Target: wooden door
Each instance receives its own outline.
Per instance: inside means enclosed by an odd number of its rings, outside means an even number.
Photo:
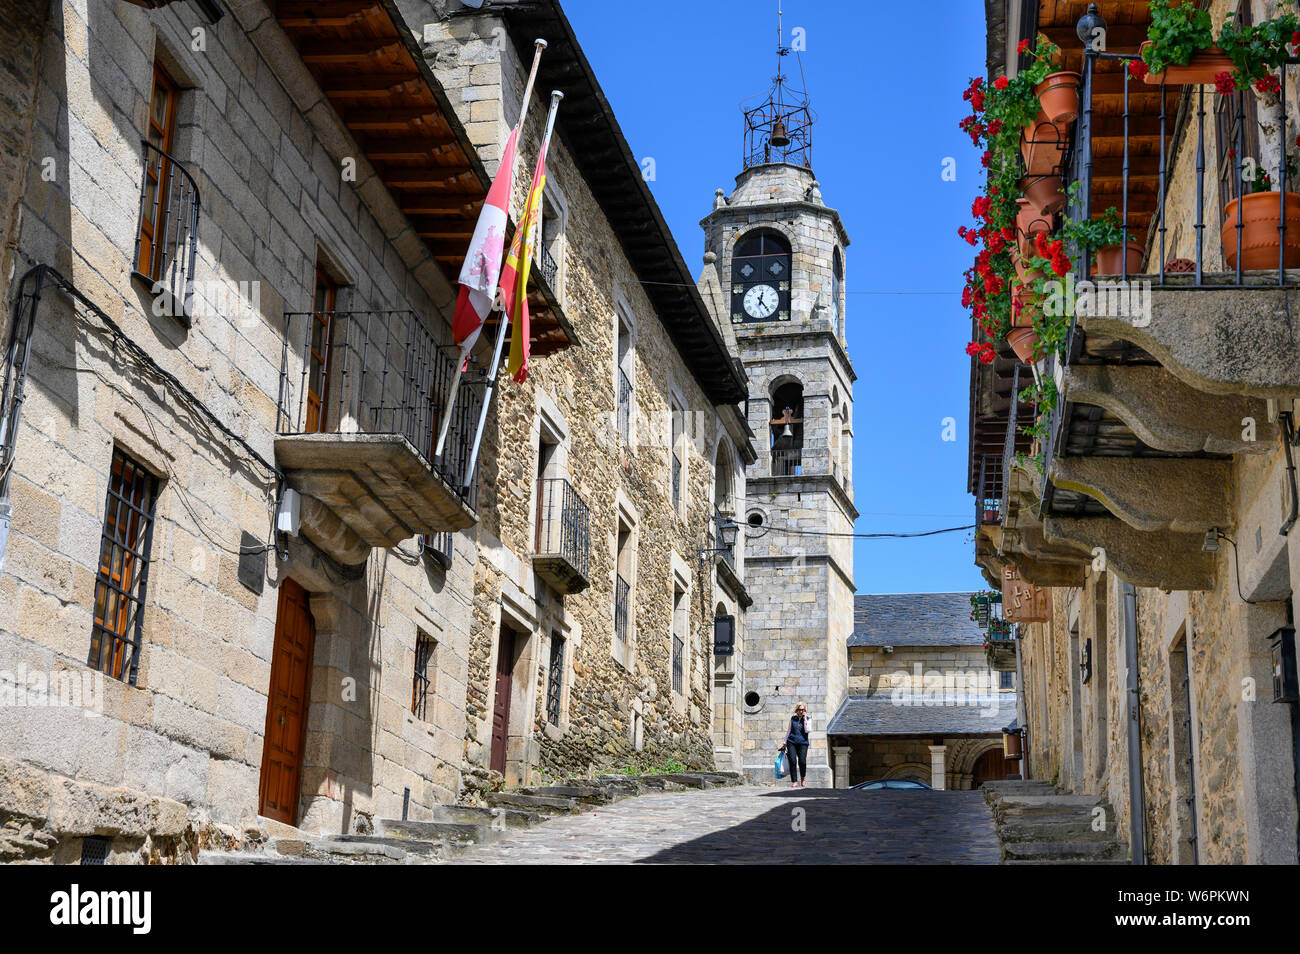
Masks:
[[[309,607],[307,594],[300,585],[289,579],[281,582],[268,697],[266,728],[260,780],[259,811],[264,816],[295,825],[299,797],[301,766],[310,688],[315,626]]]
[[[1004,757],[1003,752],[1000,748],[986,752],[980,756],[973,767],[971,787],[976,789],[984,782],[994,780],[1000,780],[1019,775],[1018,761],[1009,760]]]
[[[512,689],[512,672],[514,657],[515,635],[510,629],[501,628],[495,682],[495,691],[492,720],[490,768],[505,775],[509,723],[510,701]]]
[[[334,312],[336,307],[337,285],[318,264],[316,272],[308,366],[307,405],[305,433],[316,433],[324,429],[329,397]]]
[[[139,238],[137,270],[151,279],[159,280],[168,250],[167,229],[167,214],[174,186],[172,163],[165,156],[145,150],[145,193],[142,201],[141,232]],[[177,85],[161,66],[155,63],[148,124],[148,140],[161,154],[171,154],[176,122]]]

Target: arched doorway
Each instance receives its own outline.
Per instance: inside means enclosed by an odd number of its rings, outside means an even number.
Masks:
[[[983,753],[976,761],[972,769],[971,787],[976,790],[984,781],[1001,780],[1019,775],[1018,762],[1006,759],[1001,748],[994,748]]]

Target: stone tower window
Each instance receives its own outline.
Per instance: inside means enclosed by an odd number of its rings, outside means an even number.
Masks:
[[[842,318],[843,312],[842,305],[843,267],[842,256],[838,247],[833,254],[830,310],[833,332],[837,338],[842,336]]]
[[[798,476],[802,474],[802,460],[804,439],[802,386],[796,382],[788,382],[774,389],[772,398],[773,418],[770,424],[770,446],[773,476]]]

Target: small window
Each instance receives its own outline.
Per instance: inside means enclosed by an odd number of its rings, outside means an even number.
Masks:
[[[337,285],[318,263],[315,277],[307,388],[307,408],[306,433],[315,433],[324,429],[328,412],[334,343],[332,339],[337,293]]]
[[[1014,689],[1014,672],[1008,671],[999,671],[999,689],[1007,690]]]
[[[671,647],[671,686],[673,694],[684,695],[686,668],[685,639],[689,630],[687,592],[679,585],[674,582],[673,593]]]
[[[420,536],[421,554],[427,557],[445,571],[450,569],[453,561],[454,545],[454,532],[444,531]]]
[[[120,450],[114,449],[102,530],[100,560],[96,583],[94,618],[88,664],[108,675],[134,685],[137,676],[155,505],[158,481],[137,462]]]
[[[625,445],[631,446],[634,420],[634,381],[635,355],[632,326],[620,307],[617,318],[616,360],[616,405],[617,429],[620,442]]]
[[[670,469],[672,504],[674,511],[680,511],[682,505],[683,493],[685,449],[683,445],[684,421],[684,412],[681,406],[674,400],[671,405],[670,442]]]
[[[412,711],[415,717],[423,721],[429,721],[428,707],[430,699],[436,694],[436,663],[437,641],[421,631],[417,637],[414,668],[412,698]]]
[[[565,639],[556,632],[551,639],[550,656],[548,670],[546,704],[547,719],[550,724],[559,726],[561,721],[561,700],[563,684],[564,652]]]

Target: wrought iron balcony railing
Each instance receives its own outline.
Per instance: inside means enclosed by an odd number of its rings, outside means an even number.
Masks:
[[[1002,503],[1004,475],[1004,459],[994,454],[981,455],[978,489],[976,500],[976,523],[981,526],[1000,525],[1002,518]]]
[[[475,506],[477,481],[466,480],[482,397],[468,374],[462,376],[442,457],[433,459],[433,450],[460,349],[453,345],[442,345],[413,311],[360,311],[286,314],[286,334],[282,358],[278,432],[282,435],[327,433],[401,435],[471,508]]]
[[[1085,51],[1080,117],[1076,123],[1070,177],[1079,182],[1079,201],[1069,214],[1079,217],[1096,215],[1097,177],[1107,181],[1106,195],[1113,195],[1117,179],[1123,250],[1131,239],[1142,242],[1141,228],[1133,222],[1151,214],[1146,224],[1148,265],[1144,271],[1156,287],[1185,288],[1261,287],[1297,284],[1294,275],[1287,276],[1287,232],[1291,231],[1292,262],[1300,252],[1295,233],[1300,215],[1300,195],[1288,191],[1294,143],[1288,135],[1288,95],[1257,96],[1252,90],[1221,94],[1203,84],[1153,86],[1131,75],[1126,67],[1140,59],[1139,54]],[[1278,253],[1267,264],[1244,244],[1243,235],[1254,213],[1240,213],[1248,186],[1266,172],[1270,178],[1268,191],[1278,196],[1267,216],[1276,218]],[[1179,144],[1192,144],[1192,193],[1171,210],[1171,187]],[[1122,87],[1118,133],[1100,137],[1101,124],[1115,119],[1096,109],[1099,97],[1114,93],[1114,86]],[[1281,66],[1275,77],[1284,93],[1295,95],[1295,57]],[[1211,242],[1221,242],[1221,267],[1208,274],[1205,266],[1207,231]],[[1168,259],[1170,244],[1180,236],[1190,238],[1191,258]],[[1110,278],[1129,278],[1128,255],[1120,254],[1121,271]],[[1098,65],[1115,62],[1123,69],[1105,72],[1099,85]],[[1169,129],[1175,113],[1186,117],[1182,129]],[[1216,196],[1225,208],[1214,214],[1207,196]],[[1084,255],[1080,270],[1084,279],[1090,276],[1091,262]],[[1154,178],[1148,168],[1153,151],[1157,158]],[[1213,191],[1207,191],[1207,173],[1213,173]],[[1094,145],[1098,138],[1105,138],[1104,149]],[[1236,212],[1225,211],[1229,203],[1236,203]],[[1134,101],[1152,105],[1136,109]],[[1188,222],[1184,207],[1193,212]]]
[[[140,216],[133,270],[153,284],[156,294],[165,293],[169,298],[169,313],[188,328],[191,318],[200,203],[199,191],[193,178],[180,161],[143,139],[144,166],[140,199]]]
[[[538,481],[538,508],[534,555],[534,562],[539,572],[563,592],[572,593],[585,588],[589,581],[589,508],[569,481],[563,478],[544,478]]]
[[[558,294],[556,286],[556,280],[558,273],[558,264],[546,247],[542,245],[539,249],[539,266],[542,276],[549,287]]]

